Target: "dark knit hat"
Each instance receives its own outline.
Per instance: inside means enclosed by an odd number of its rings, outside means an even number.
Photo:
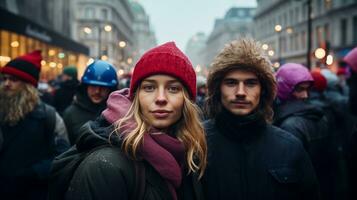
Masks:
[[[327,81],[325,77],[319,72],[321,71],[312,71],[311,74],[312,78],[313,76],[314,81],[313,86],[312,88],[319,92],[323,92],[327,87]]]
[[[79,79],[77,77],[77,68],[74,66],[68,66],[64,68],[63,73],[64,74],[69,76],[73,79],[75,80]]]
[[[39,75],[41,70],[41,62],[42,58],[40,50],[36,50],[32,52],[18,57],[14,59],[9,62],[1,69],[1,73],[8,74],[12,75],[24,81],[25,82],[29,83],[36,87],[39,79]]]
[[[130,87],[130,98],[133,98],[136,89],[142,80],[147,77],[152,75],[159,74],[163,74],[170,75],[179,79],[188,91],[192,100],[195,100],[196,96],[196,75],[191,63],[185,54],[177,48],[174,42],[169,42],[154,48],[146,52],[140,59],[137,63],[134,69],[132,76]]]

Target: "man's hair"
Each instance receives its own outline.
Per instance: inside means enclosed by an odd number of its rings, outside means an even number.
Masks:
[[[183,91],[184,99],[184,104],[182,112],[182,116],[180,120],[170,128],[179,140],[183,142],[186,151],[185,152],[186,162],[188,166],[189,172],[198,172],[200,177],[202,176],[207,164],[207,146],[203,127],[200,121],[199,109],[189,98],[189,94],[185,87]],[[135,159],[138,148],[142,145],[144,136],[150,128],[150,126],[141,112],[139,104],[138,92],[136,92],[131,106],[126,116],[116,122],[115,121],[116,128],[115,130],[118,135],[120,131],[124,129],[125,130],[127,122],[134,119],[136,123],[136,127],[128,133],[123,142],[122,147],[126,155]]]
[[[241,38],[243,39],[236,40],[226,44],[222,51],[216,56],[211,65],[211,70],[209,74],[207,82],[208,90],[208,96],[206,104],[206,110],[209,117],[213,118],[222,111],[221,95],[220,86],[225,76],[230,72],[234,70],[240,70],[254,73],[258,78],[262,87],[258,111],[262,113],[267,122],[271,122],[273,117],[272,104],[275,98],[277,91],[276,81],[273,73],[273,69],[270,61],[264,52],[260,43],[250,38]]]
[[[39,102],[40,100],[37,89],[31,85],[25,82],[21,82],[21,87],[18,91],[14,92],[9,92],[4,90],[4,85],[0,83],[0,123],[5,124],[12,126],[17,124],[21,119],[25,118],[27,114],[33,111],[35,107]]]

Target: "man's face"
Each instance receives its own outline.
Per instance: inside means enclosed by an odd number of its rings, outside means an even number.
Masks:
[[[88,97],[89,97],[92,102],[96,104],[100,104],[101,103],[107,99],[110,93],[110,89],[107,87],[91,85],[88,85],[87,90]]]
[[[3,87],[5,92],[14,93],[15,93],[21,89],[23,85],[23,82],[19,79],[14,76],[7,74],[1,74],[0,77],[0,83]]]
[[[233,70],[226,75],[223,79],[220,86],[221,96],[221,101],[223,106],[229,111],[233,114],[240,116],[244,116],[249,114],[253,112],[258,106],[260,101],[261,89],[261,85],[257,77],[254,73],[246,71],[240,70]]]
[[[295,99],[302,100],[306,100],[309,96],[309,91],[311,87],[312,83],[310,82],[302,82],[295,86],[294,90],[292,94],[292,95]]]

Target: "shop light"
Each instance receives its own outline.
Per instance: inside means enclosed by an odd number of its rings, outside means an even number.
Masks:
[[[326,64],[329,65],[333,64],[333,56],[332,55],[328,55],[326,59]]]
[[[58,58],[63,59],[65,57],[65,53],[61,52],[58,54]]]
[[[49,57],[50,56],[54,56],[56,53],[56,51],[52,49],[51,48],[48,52]]]
[[[286,32],[289,34],[293,33],[293,29],[290,27],[286,29]]]
[[[41,63],[42,66],[46,65],[46,61],[44,60],[42,60]]]
[[[0,56],[0,61],[3,62],[8,62],[12,59],[10,57],[6,56]]]
[[[269,47],[268,44],[263,44],[262,47],[263,50],[268,50]]]
[[[59,63],[58,65],[57,63],[57,67],[60,69],[64,68],[63,67],[63,64]]]
[[[124,48],[126,46],[126,42],[124,41],[120,41],[119,43],[119,47]]]
[[[19,47],[19,42],[18,41],[15,41],[11,42],[10,46],[11,44],[11,48],[12,46],[14,48]]]
[[[277,26],[276,24],[274,28],[276,32],[280,32],[282,30],[282,26],[278,24]]]
[[[58,65],[54,62],[50,62],[49,65],[51,68],[54,68]]]

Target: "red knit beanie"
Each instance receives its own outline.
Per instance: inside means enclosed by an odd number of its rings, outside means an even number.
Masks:
[[[140,59],[137,63],[134,69],[132,76],[130,87],[130,98],[133,98],[136,90],[141,81],[147,77],[158,74],[164,74],[172,76],[179,79],[188,91],[192,100],[195,100],[196,96],[196,75],[191,63],[185,54],[179,50],[176,46],[174,42],[169,42],[154,48],[146,52]]]
[[[1,69],[1,73],[8,74],[12,75],[24,81],[25,82],[29,83],[36,87],[37,87],[40,72],[41,68],[41,62],[42,58],[40,49],[32,52],[18,57],[14,59],[9,62]]]
[[[319,92],[323,92],[327,87],[327,81],[325,77],[318,71],[312,71],[311,74],[314,80],[313,89],[314,89]]]

